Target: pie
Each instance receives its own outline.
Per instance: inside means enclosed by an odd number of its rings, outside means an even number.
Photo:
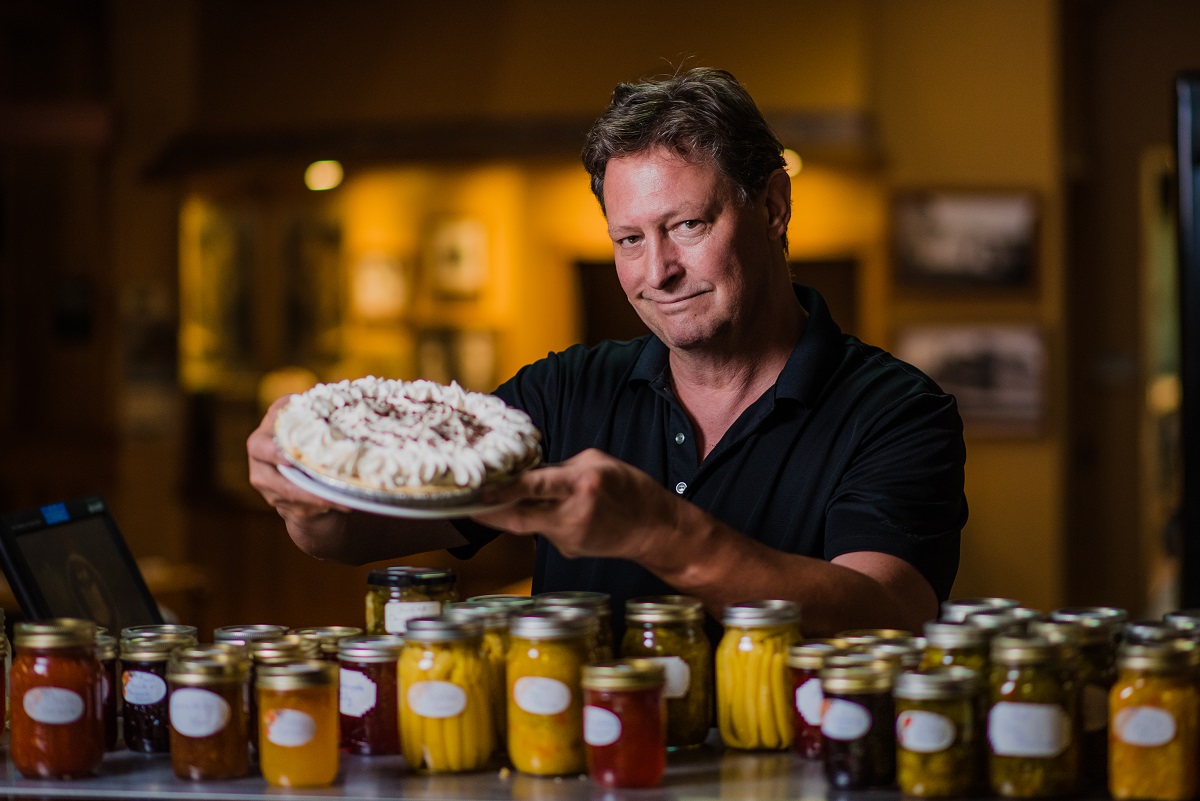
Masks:
[[[456,383],[445,385],[425,380],[407,381],[369,377],[317,385],[293,398],[279,413],[274,424],[274,438],[286,457],[313,478],[351,492],[401,502],[440,498],[462,499],[475,494],[482,486],[507,480],[540,461],[540,434],[527,415],[491,395],[467,391]]]

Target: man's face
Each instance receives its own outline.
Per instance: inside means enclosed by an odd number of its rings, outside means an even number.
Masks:
[[[780,248],[768,236],[766,211],[762,203],[739,204],[734,185],[713,165],[688,161],[663,148],[610,160],[606,168],[604,186],[605,206],[618,277],[628,299],[647,326],[673,350],[710,349],[720,350],[739,347],[762,293],[769,290],[768,273],[774,268],[770,248]]]

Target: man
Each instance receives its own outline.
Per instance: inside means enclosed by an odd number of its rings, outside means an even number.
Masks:
[[[341,511],[282,480],[274,467],[283,461],[269,437],[278,402],[248,443],[252,484],[279,510],[296,545],[316,556],[360,563],[443,547],[468,557],[500,531],[538,535],[534,590],[599,590],[614,595],[618,623],[627,597],[674,592],[697,596],[716,619],[726,603],[781,597],[801,603],[804,633],[815,637],[853,628],[919,629],[948,594],[957,569],[960,532],[966,518],[963,432],[954,401],[914,368],[839,331],[818,292],[791,283],[785,252],[791,193],[780,144],[741,85],[725,71],[697,68],[661,81],[617,86],[610,106],[591,130],[582,156],[608,224],[619,283],[653,336],[556,353],[523,369],[495,393],[530,414],[542,432],[547,465],[490,494],[487,500],[516,502],[472,520],[403,522]]]

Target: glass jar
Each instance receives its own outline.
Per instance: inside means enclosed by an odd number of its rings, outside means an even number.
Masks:
[[[970,668],[955,665],[933,667],[923,670],[903,673],[897,677],[894,692],[896,707],[897,782],[903,794],[929,798],[962,797],[975,790],[979,782],[979,749],[982,731],[978,700],[982,674]]]
[[[406,566],[392,566],[372,571],[367,576],[368,589],[366,597],[366,633],[374,635],[387,634],[404,634],[409,619],[440,615],[444,604],[456,601],[456,572],[447,569]]]
[[[92,775],[101,762],[105,753],[102,693],[102,671],[95,652],[93,623],[81,619],[60,618],[51,620],[16,623],[14,634],[16,653],[10,674],[12,716],[9,749],[13,764],[22,775],[29,778],[80,778]]]
[[[790,671],[794,703],[794,729],[793,744],[798,755],[807,759],[818,760],[823,758],[823,739],[821,733],[821,719],[824,700],[819,673],[824,666],[825,659],[844,645],[843,641],[836,639],[809,639],[788,646],[787,664]]]
[[[454,621],[470,621],[482,626],[481,646],[488,677],[488,690],[492,705],[492,715],[497,750],[501,750],[506,746],[507,732],[506,663],[509,646],[509,611],[506,607],[468,601],[449,604],[445,607],[444,614]]]
[[[289,630],[290,634],[317,641],[319,657],[332,662],[338,662],[338,644],[340,639],[360,636],[364,633],[362,627],[336,626],[330,626],[297,628]]]
[[[442,617],[414,618],[409,623],[399,664],[400,726],[401,749],[410,769],[438,773],[453,773],[477,770],[484,767],[496,749],[487,671],[482,654],[481,626]]]
[[[1114,799],[1151,799],[1155,801],[1182,801],[1195,797],[1199,789],[1197,779],[1197,755],[1200,751],[1199,721],[1200,703],[1188,654],[1167,643],[1123,644],[1117,653],[1118,677],[1110,693],[1110,726],[1111,732],[1108,788]]]
[[[176,638],[182,641],[188,641],[195,643],[198,639],[198,630],[196,626],[180,624],[151,624],[126,627],[120,631],[120,640],[126,640],[140,638]]]
[[[800,639],[800,609],[798,604],[784,600],[765,600],[726,605],[723,616],[725,630],[716,650],[717,714],[719,732],[726,746],[741,749],[788,749],[792,747],[794,730],[790,673],[786,665],[788,647]]]
[[[582,733],[582,700],[581,681],[582,667],[589,662],[589,618],[563,615],[552,609],[533,608],[510,618],[510,646],[506,667],[508,715],[508,753],[513,766],[520,772],[537,775],[558,775],[584,772],[587,765]]]
[[[941,603],[939,620],[953,622],[963,622],[973,612],[986,609],[1003,608],[1014,608],[1020,606],[1019,600],[999,597],[974,597],[976,598],[952,599]]]
[[[1072,689],[1061,681],[1058,647],[1042,636],[1015,633],[998,636],[991,643],[988,689],[990,705],[987,723],[989,749],[988,766],[989,782],[993,792],[1010,797],[1040,797],[1064,795],[1074,792],[1078,783],[1078,739],[1073,711]]]
[[[124,742],[128,750],[145,753],[168,753],[170,746],[170,726],[168,702],[167,666],[172,650],[180,646],[179,642],[170,637],[162,639],[146,636],[122,640],[120,647]]]
[[[966,622],[930,621],[924,625],[925,651],[920,668],[925,669],[941,666],[962,666],[986,675],[988,663],[988,638],[985,631],[975,625]]]
[[[216,780],[245,776],[249,766],[249,745],[246,700],[250,662],[246,653],[223,652],[205,648],[178,650],[167,665],[167,681],[169,688],[170,749],[172,769],[178,778],[193,780]]]
[[[843,641],[848,645],[860,645],[882,640],[898,640],[911,639],[916,635],[907,630],[884,628],[882,629],[860,629],[843,631],[835,635],[835,638]]]
[[[614,642],[611,618],[611,597],[608,593],[587,591],[562,591],[542,593],[533,597],[535,606],[578,608],[591,610],[597,615],[598,629],[595,645],[594,657],[595,661],[605,661],[613,659],[614,649]]]
[[[252,642],[276,639],[288,634],[288,628],[282,625],[264,624],[246,624],[242,625],[232,625],[220,627],[214,630],[213,639],[215,643],[239,643],[247,645]]]
[[[1046,619],[1045,614],[1038,610],[1021,606],[1016,607],[985,609],[972,612],[965,617],[965,622],[975,625],[984,630],[991,636],[1013,632],[1019,633],[1025,631],[1029,623]]]
[[[102,670],[101,699],[103,707],[104,735],[106,752],[116,750],[118,741],[119,729],[118,689],[119,685],[118,646],[116,638],[107,634],[95,634],[96,655]]]
[[[338,652],[340,683],[339,699],[340,745],[351,753],[370,756],[400,753],[398,708],[398,662],[405,639],[395,635],[367,635],[340,639]]]
[[[282,634],[246,643],[251,661],[249,683],[251,687],[256,686],[257,671],[263,666],[282,665],[320,658],[320,644],[316,640],[291,634]],[[257,693],[250,693],[248,700],[248,718],[251,722],[258,720]],[[250,725],[250,742],[252,749],[257,748],[259,727],[255,725]],[[235,644],[234,640],[223,644]]]
[[[268,664],[257,666],[255,679],[258,714],[258,748],[261,773],[268,784],[278,787],[324,787],[332,784],[339,769],[338,666],[325,660],[310,659],[282,664]]]
[[[663,663],[644,659],[632,659],[584,666],[580,683],[584,694],[583,726],[589,776],[595,783],[614,788],[648,788],[659,786],[665,769],[666,747],[664,736],[666,707],[663,693],[666,677]]]
[[[703,607],[698,599],[675,595],[634,598],[627,602],[625,608],[626,629],[621,646],[621,655],[626,658],[647,658],[660,662],[665,672],[664,696],[667,706],[667,745],[670,749],[695,747],[704,744],[712,724],[713,704],[712,646],[705,632]]]
[[[889,786],[895,781],[896,763],[895,707],[892,691],[895,673],[889,668],[864,666],[827,667],[820,672],[824,704],[822,723],[824,769],[827,780],[832,787],[839,789],[858,789]]]

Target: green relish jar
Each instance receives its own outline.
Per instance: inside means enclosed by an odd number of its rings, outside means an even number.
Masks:
[[[897,782],[903,794],[926,798],[946,798],[966,795],[976,788],[979,777],[979,743],[982,736],[978,699],[981,677],[979,672],[963,666],[938,666],[922,670],[906,672],[897,677],[895,688],[897,752]]]

